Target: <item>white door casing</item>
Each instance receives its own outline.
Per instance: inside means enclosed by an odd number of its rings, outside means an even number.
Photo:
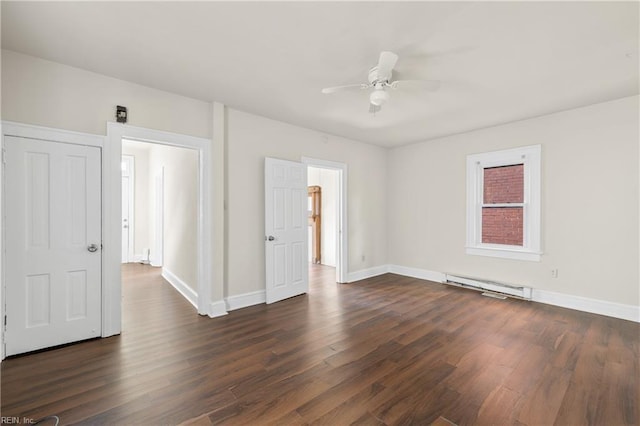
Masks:
[[[214,317],[226,314],[224,300],[212,300],[211,270],[212,242],[215,238],[211,231],[212,212],[219,208],[211,191],[211,178],[214,174],[210,140],[191,136],[149,129],[118,123],[108,122],[106,143],[104,145],[104,201],[105,205],[104,238],[103,304],[105,308],[103,331],[104,337],[120,333],[122,325],[121,316],[121,286],[120,257],[121,189],[121,172],[122,140],[126,139],[195,149],[199,152],[198,207],[197,227],[198,265],[197,283],[198,313]]]
[[[6,164],[4,184],[5,206],[5,295],[7,322],[5,333],[6,356],[99,336],[101,331],[101,156],[99,147],[6,136],[4,142]]]
[[[265,245],[266,277],[266,302],[271,303],[308,292],[307,227],[307,169],[305,165],[295,162],[271,158],[265,158]]]

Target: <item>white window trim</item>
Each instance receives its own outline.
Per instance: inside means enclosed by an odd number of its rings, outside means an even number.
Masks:
[[[529,261],[541,261],[541,196],[540,192],[541,182],[541,145],[536,145],[504,150],[477,154],[467,155],[467,225],[466,254],[477,255]],[[523,228],[523,246],[518,246],[494,244],[483,244],[481,236],[482,232],[483,180],[483,169],[491,167],[509,166],[507,165],[524,164],[524,177]]]

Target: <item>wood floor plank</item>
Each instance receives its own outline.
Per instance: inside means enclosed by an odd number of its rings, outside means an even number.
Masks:
[[[0,396],[2,416],[34,418],[58,414],[62,424],[150,424],[208,426],[220,424],[283,425],[321,424],[335,426],[350,424],[377,425],[430,425],[441,417],[458,425],[475,424],[524,425],[640,424],[640,324],[526,301],[488,299],[475,292],[389,273],[346,285],[335,284],[335,269],[312,264],[309,293],[270,305],[256,305],[213,319],[197,315],[192,305],[160,277],[159,270],[145,265],[123,265],[123,332],[120,336],[83,342],[46,351],[9,358],[0,364],[2,379]]]
[[[596,418],[601,391],[598,387],[589,385],[579,384],[575,382],[570,382],[563,399],[557,416],[554,422],[559,425],[596,425]]]
[[[490,424],[503,425],[514,424],[518,417],[521,408],[523,396],[520,394],[504,386],[499,386],[491,392],[480,407],[476,420],[478,424]]]
[[[344,376],[341,379],[342,374],[336,372],[333,376],[333,380],[321,379],[325,382],[332,383],[338,382],[329,388],[324,392],[300,406],[296,410],[305,420],[311,422],[321,417],[346,400],[354,396],[363,389],[368,388],[380,378],[393,372],[397,365],[383,359],[373,364],[363,364],[368,366],[360,370],[360,374],[352,374]]]
[[[428,424],[439,416],[446,406],[460,397],[459,393],[452,390],[442,383],[455,367],[445,363],[440,363],[414,373],[410,380],[405,380],[401,382],[390,383],[387,388],[373,399],[371,413],[387,424],[410,424],[414,422],[418,424]],[[407,389],[416,389],[413,393]],[[379,400],[383,403],[378,404]]]
[[[536,387],[543,378],[542,373],[550,360],[552,351],[535,344],[524,345],[524,350],[518,354],[519,361],[513,371],[505,381],[505,385],[510,389],[522,394],[528,394],[531,389]]]
[[[628,366],[620,363],[607,361],[603,373],[606,378],[606,386],[598,401],[595,422],[601,424],[628,424],[639,419],[640,413],[638,401],[640,397],[638,390],[638,376],[633,377],[628,375]]]
[[[368,407],[372,405],[371,400],[379,393],[385,389],[378,381],[360,390],[359,392],[335,406],[332,409],[309,423],[313,425],[330,425],[351,424],[357,421],[363,414],[363,407]]]
[[[554,423],[568,387],[570,383],[571,373],[569,370],[561,369],[548,364],[542,374],[542,378],[536,388],[527,394],[526,402],[521,409],[518,420],[525,424],[550,424]],[[544,406],[544,410],[539,408]]]

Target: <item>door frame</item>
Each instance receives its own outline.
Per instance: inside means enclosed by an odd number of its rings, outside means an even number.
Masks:
[[[336,274],[336,282],[341,283],[348,283],[348,277],[348,211],[347,207],[348,193],[348,168],[346,163],[325,160],[306,157],[302,157],[301,161],[307,168],[310,167],[334,170],[338,172],[338,192],[337,237]]]
[[[135,156],[123,154],[121,162],[127,161],[129,164],[129,168],[130,172],[128,177],[129,195],[129,214],[127,226],[128,232],[127,231],[128,241],[128,248],[126,256],[127,262],[134,262],[135,260],[134,240],[135,232],[135,178],[136,180],[135,171]]]
[[[212,165],[211,152],[211,140],[197,137],[144,128],[113,122],[107,122],[107,134],[103,158],[103,172],[105,213],[103,266],[104,276],[104,293],[106,317],[105,322],[109,335],[119,334],[121,330],[121,296],[122,284],[120,266],[121,234],[120,230],[121,214],[121,172],[122,140],[126,139],[192,149],[197,150],[199,158],[198,187],[197,240],[197,309],[199,314],[214,317],[222,314],[211,301],[211,269],[209,265],[213,258],[211,241],[212,219],[213,210],[211,188]]]
[[[5,288],[6,284],[5,275],[5,237],[4,233],[5,221],[4,210],[5,206],[4,175],[4,155],[5,150],[4,143],[5,136],[9,136],[42,140],[46,141],[98,147],[101,151],[102,165],[104,173],[105,143],[105,137],[100,135],[69,131],[8,121],[2,121],[0,125],[0,149],[2,153],[2,161],[0,161],[0,212],[0,254],[0,277],[2,284],[0,291],[0,318],[5,319]],[[101,250],[102,266],[102,280],[101,284],[102,292],[102,337],[107,337],[105,302],[104,294],[105,288],[105,250]],[[104,246],[105,236],[105,215],[104,180],[103,178],[102,197],[102,241]],[[5,359],[4,326],[0,328],[1,332],[0,359]],[[121,244],[117,248],[119,262],[120,260]],[[118,171],[118,180],[122,174]]]

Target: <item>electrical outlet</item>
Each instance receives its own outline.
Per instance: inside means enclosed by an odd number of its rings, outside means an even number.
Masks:
[[[551,277],[554,278],[558,278],[558,269],[552,269],[551,272]]]

